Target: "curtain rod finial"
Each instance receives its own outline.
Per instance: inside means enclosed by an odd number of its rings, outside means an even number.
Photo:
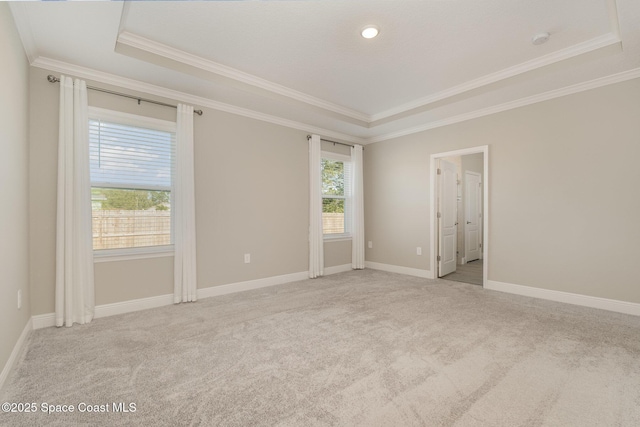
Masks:
[[[60,79],[52,75],[48,75],[47,80],[51,83],[56,83],[60,81]]]

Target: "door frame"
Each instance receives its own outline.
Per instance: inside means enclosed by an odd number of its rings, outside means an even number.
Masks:
[[[438,278],[438,264],[437,260],[438,250],[437,244],[438,240],[437,231],[437,194],[438,188],[436,184],[437,176],[437,170],[436,165],[437,159],[445,157],[482,153],[483,155],[483,211],[482,233],[483,273],[483,287],[487,287],[488,279],[489,251],[489,145],[468,148],[433,154],[430,155],[430,253],[431,257],[430,264],[432,269],[431,274],[431,278]]]

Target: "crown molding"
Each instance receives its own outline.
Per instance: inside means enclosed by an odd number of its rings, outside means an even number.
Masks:
[[[246,117],[294,129],[317,134],[349,142],[360,144],[366,143],[365,139],[296,121],[283,118],[228,104],[151,84],[96,70],[44,57],[38,57],[30,64],[35,67],[57,72],[68,74],[81,78],[115,86],[126,89],[158,96],[172,100],[192,104]]]
[[[367,139],[367,143],[371,143],[380,142],[445,126],[517,108],[577,93],[633,79],[640,78],[640,67],[627,71],[603,77],[561,88],[497,105],[425,124],[420,126],[409,128],[399,131],[373,137]]]
[[[522,74],[531,71],[565,60],[622,42],[617,32],[611,32],[599,37],[577,44],[565,49],[551,53],[529,61],[524,62],[464,83],[434,94],[388,110],[371,116],[372,123],[373,122],[411,111],[448,98]]]
[[[120,34],[117,39],[118,43],[175,61],[221,76],[283,96],[296,100],[321,109],[368,123],[372,120],[370,116],[360,112],[301,92],[219,63],[201,57],[125,31]]]
[[[576,84],[558,89],[458,115],[444,119],[390,133],[364,138],[354,136],[271,115],[224,103],[147,83],[44,57],[38,57],[30,65],[52,71],[73,75],[78,77],[135,91],[158,96],[172,100],[209,108],[290,128],[363,145],[384,141],[482,117],[517,108],[629,80],[640,78],[640,68],[634,69]]]
[[[621,42],[615,10],[615,0],[608,0],[612,31],[604,35],[570,47],[481,77],[414,101],[377,114],[369,115],[320,99],[232,68],[128,32],[121,33],[118,37],[118,43],[194,67],[253,86],[305,103],[309,105],[362,121],[374,128],[377,121],[412,111],[443,100],[531,71]]]
[[[35,41],[29,16],[25,9],[26,5],[22,2],[12,1],[8,3],[10,9],[24,49],[29,62],[30,64],[37,56],[37,50]]]

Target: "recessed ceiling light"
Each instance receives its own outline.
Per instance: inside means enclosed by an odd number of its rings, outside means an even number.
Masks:
[[[379,31],[377,27],[373,25],[369,25],[365,27],[364,27],[361,32],[362,37],[369,39],[376,37],[378,35]]]
[[[532,43],[535,45],[539,45],[543,44],[549,40],[550,35],[548,32],[544,32],[534,35],[532,38]]]

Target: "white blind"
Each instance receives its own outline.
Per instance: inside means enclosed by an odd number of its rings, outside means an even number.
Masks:
[[[173,178],[175,158],[175,133],[158,124],[159,128],[153,129],[154,124],[145,123],[146,118],[124,116],[125,123],[110,120],[108,111],[105,119],[96,116],[89,120],[89,140],[90,172],[92,191],[92,226],[94,250],[124,249],[171,245],[173,240],[173,219],[171,210]]]
[[[162,190],[171,190],[174,165],[175,133],[91,119],[89,122],[90,168],[92,186],[97,187]]]

